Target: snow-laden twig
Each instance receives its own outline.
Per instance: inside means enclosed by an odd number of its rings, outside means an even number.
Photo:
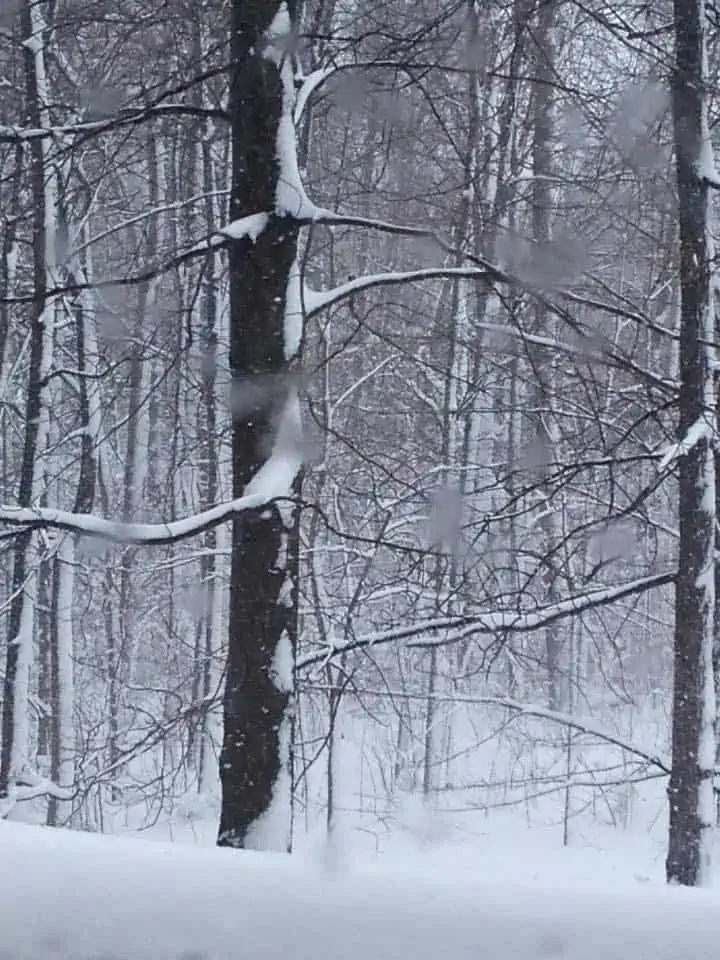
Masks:
[[[266,228],[270,218],[268,213],[257,213],[239,219],[232,222],[220,231],[221,235],[231,240],[238,241],[247,238],[254,242]]]
[[[674,582],[676,574],[667,572],[638,579],[602,589],[594,590],[525,612],[514,610],[488,611],[470,615],[436,618],[355,637],[328,648],[312,651],[298,658],[297,669],[306,669],[322,663],[336,655],[346,651],[368,648],[393,642],[410,641],[409,646],[420,647],[448,645],[478,634],[529,632],[545,627],[561,619],[621,600],[625,597]],[[441,632],[442,636],[434,637],[422,636]]]
[[[138,124],[158,116],[186,116],[207,118],[224,121],[228,119],[225,111],[217,108],[204,108],[181,103],[167,103],[136,110],[128,109],[103,119],[81,121],[50,126],[24,127],[16,125],[0,125],[0,143],[13,143],[55,139],[72,136],[85,137],[98,135],[131,125]]]

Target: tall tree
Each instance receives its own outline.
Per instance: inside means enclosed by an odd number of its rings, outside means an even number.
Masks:
[[[670,825],[666,870],[668,882],[694,886],[708,879],[714,818],[713,785],[716,710],[713,671],[715,596],[715,565],[716,487],[713,442],[715,411],[714,309],[711,279],[714,255],[711,231],[710,182],[715,180],[707,112],[707,71],[705,0],[674,0],[675,60],[672,104],[678,195],[681,287],[679,437],[674,453],[679,458],[679,548],[675,614],[672,740],[672,772],[669,785]]]
[[[30,357],[25,410],[25,427],[17,502],[28,507],[42,491],[40,459],[47,441],[48,414],[42,391],[50,368],[54,329],[53,305],[47,298],[47,291],[55,279],[56,178],[48,161],[48,146],[45,140],[35,140],[30,148],[31,161],[33,300],[30,310]],[[35,643],[34,628],[37,570],[35,564],[36,535],[30,530],[18,534],[13,549],[13,594],[10,608],[7,655],[3,691],[2,744],[0,751],[0,797],[7,795],[15,777],[26,773],[29,765],[29,714],[30,672]],[[47,123],[49,96],[47,81],[45,50],[48,34],[42,7],[26,0],[21,7],[21,21],[24,38],[24,72],[27,115],[32,125],[41,126]]]
[[[296,26],[296,7],[280,0],[231,0],[231,77],[229,102],[232,136],[230,279],[230,355],[233,419],[233,496],[270,489],[287,497],[298,470],[299,401],[289,373],[300,344],[298,305],[291,292],[297,244],[297,225],[290,205],[301,203],[293,124],[294,75],[291,45]],[[281,767],[289,764],[293,654],[296,633],[297,543],[294,509],[276,503],[238,518],[233,522],[228,656],[224,702],[224,737],[220,763],[222,805],[218,844],[228,846],[287,846],[290,841],[290,785]]]

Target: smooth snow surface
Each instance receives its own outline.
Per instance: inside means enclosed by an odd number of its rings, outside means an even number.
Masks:
[[[0,956],[5,960],[294,960],[545,960],[718,960],[720,926],[720,898],[717,893],[637,885],[615,888],[518,884],[504,875],[482,876],[483,864],[461,866],[451,875],[420,874],[416,867],[384,869],[372,866],[328,870],[306,858],[186,847],[73,833],[2,822],[0,826],[0,852],[3,868],[0,880]]]

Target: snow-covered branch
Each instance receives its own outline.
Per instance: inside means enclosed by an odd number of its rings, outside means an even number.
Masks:
[[[227,113],[222,109],[200,107],[178,103],[166,103],[153,106],[140,110],[126,110],[110,116],[95,120],[89,120],[43,127],[0,126],[0,143],[9,143],[30,142],[40,140],[50,140],[72,136],[94,136],[120,128],[137,124],[158,116],[191,116],[219,120],[227,120]]]
[[[90,281],[73,281],[48,288],[46,292],[46,301],[59,297],[75,295],[86,291],[139,286],[149,283],[174,269],[181,267],[195,260],[205,258],[213,249],[217,249],[227,243],[227,239],[217,235],[206,237],[192,246],[138,273],[111,277],[97,277]],[[1,304],[32,304],[36,298],[33,293],[28,293],[0,298]]]
[[[241,513],[258,509],[270,503],[290,496],[288,485],[283,484],[283,490],[277,489],[272,482],[272,474],[269,470],[267,476],[264,475],[262,489],[255,488],[244,496],[183,519],[166,523],[149,524],[143,523],[122,523],[89,514],[79,514],[51,508],[23,508],[8,506],[0,506],[0,525],[34,528],[50,528],[66,530],[85,537],[99,538],[108,542],[151,546],[174,543],[197,535],[236,517]],[[287,481],[288,465],[284,460],[282,480]]]
[[[393,642],[409,641],[408,646],[423,647],[449,645],[478,634],[530,632],[550,625],[561,619],[616,602],[627,597],[674,582],[676,573],[661,573],[575,596],[526,612],[511,610],[498,610],[463,616],[437,618],[356,637],[327,648],[308,653],[298,658],[297,669],[304,669],[327,662],[335,656],[346,651],[369,648]],[[428,634],[442,634],[439,636],[423,636]]]
[[[304,292],[304,302],[307,317],[311,317],[331,305],[362,291],[377,287],[411,283],[434,279],[453,277],[472,279],[493,279],[486,269],[471,267],[439,267],[407,271],[381,273],[357,277],[332,289],[324,291],[316,291],[306,286]]]
[[[432,228],[355,215],[343,214],[315,205],[307,196],[301,184],[295,184],[289,195],[297,198],[295,202],[275,211],[275,216],[289,216],[300,226],[321,225],[333,227],[352,226],[398,236],[428,240],[437,246],[438,251],[468,264],[459,268],[429,268],[436,271],[435,277],[453,276],[452,270],[467,270],[466,277],[473,279],[482,278],[529,294],[568,325],[581,339],[589,344],[593,353],[600,351],[620,366],[631,370],[660,389],[674,388],[674,384],[622,356],[614,345],[601,343],[596,334],[589,335],[572,315],[549,296],[546,289],[479,255],[463,249]],[[642,325],[653,326],[651,320],[638,311],[559,286],[550,291],[559,299],[575,305],[633,321]],[[270,213],[258,213],[233,222],[224,227],[220,233],[222,240],[250,237],[255,240],[259,234],[258,225],[266,228],[270,221]],[[400,280],[401,274],[388,274],[386,281],[379,278],[383,275],[373,275],[361,289],[391,283],[411,282],[423,278],[420,271],[410,271]],[[333,291],[310,293],[313,313],[349,294],[336,287],[339,297],[331,297]],[[323,304],[314,296],[327,298]],[[587,273],[588,280],[595,279]]]
[[[6,818],[12,811],[18,803],[30,801],[43,797],[51,797],[63,801],[71,801],[75,795],[74,787],[67,788],[60,786],[48,779],[32,774],[17,776],[14,782],[10,787],[8,795],[0,800],[0,819]]]
[[[547,709],[537,704],[528,704],[502,697],[481,697],[474,698],[478,703],[501,707],[515,713],[518,717],[523,716],[547,720],[551,722],[591,736],[617,747],[628,753],[641,759],[668,775],[670,774],[670,765],[659,757],[599,727],[566,713]]]

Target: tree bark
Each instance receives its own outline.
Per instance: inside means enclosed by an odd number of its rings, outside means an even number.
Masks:
[[[716,496],[712,432],[714,427],[715,387],[711,344],[715,336],[711,281],[712,245],[709,228],[710,204],[708,173],[711,157],[706,104],[705,12],[703,0],[674,0],[676,59],[673,83],[673,116],[679,215],[681,303],[680,354],[679,437],[686,447],[679,455],[679,566],[676,591],[672,736],[672,770],[669,786],[670,822],[666,871],[668,882],[693,886],[707,880],[714,818],[712,784],[715,755],[715,698],[712,661],[714,630],[714,532],[716,521]]]
[[[233,496],[240,496],[271,460],[297,401],[288,374],[294,351],[286,332],[287,292],[297,248],[297,225],[279,209],[283,153],[290,145],[281,142],[293,100],[292,71],[278,42],[290,39],[290,26],[286,3],[263,0],[233,0],[231,8],[231,48],[232,72],[229,104],[232,134],[232,174],[230,216],[233,221],[252,214],[268,213],[267,225],[255,241],[245,236],[230,245],[230,361],[234,402],[232,450]],[[224,709],[224,736],[220,762],[222,805],[218,842],[219,846],[287,848],[290,841],[290,784],[287,777],[290,744],[292,667],[297,617],[297,538],[294,512],[275,504],[234,520],[232,532],[229,643]]]

